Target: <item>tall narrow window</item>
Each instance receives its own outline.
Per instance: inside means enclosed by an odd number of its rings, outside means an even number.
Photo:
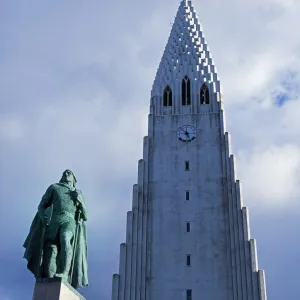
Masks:
[[[172,106],[172,91],[170,87],[168,86],[170,85],[167,85],[164,91],[163,102],[164,100],[163,105],[166,106]]]
[[[193,290],[190,289],[186,290],[186,300],[192,300],[192,291]]]
[[[190,224],[191,226],[190,222],[187,222],[186,225],[186,231],[189,232],[190,232],[191,227]]]
[[[189,171],[190,169],[189,161],[185,161],[185,171]]]
[[[189,266],[191,265],[191,256],[189,253],[186,257],[186,265]]]
[[[185,197],[187,201],[190,200],[190,191],[187,190],[185,193]]]
[[[191,85],[190,80],[186,75],[182,81],[182,105],[190,105],[191,103]]]
[[[209,92],[208,88],[205,83],[204,83],[201,88],[200,93],[200,103],[203,104],[209,104]]]

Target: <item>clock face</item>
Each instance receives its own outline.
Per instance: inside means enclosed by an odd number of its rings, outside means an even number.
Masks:
[[[185,125],[180,127],[179,127],[177,131],[177,137],[180,141],[185,142],[190,142],[196,138],[196,130],[193,126],[189,125]]]

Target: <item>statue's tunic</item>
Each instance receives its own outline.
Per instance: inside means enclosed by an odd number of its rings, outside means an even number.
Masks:
[[[76,201],[75,197],[74,192],[67,184],[60,183],[50,185],[43,197],[39,206],[38,209],[41,218],[43,218],[45,213],[45,209],[52,205],[52,214],[49,226],[47,226],[46,235],[46,240],[54,240],[57,235],[59,230],[67,230],[71,231],[74,235],[76,227],[75,216],[77,207],[76,206]]]

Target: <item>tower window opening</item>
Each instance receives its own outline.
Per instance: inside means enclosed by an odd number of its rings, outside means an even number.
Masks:
[[[189,171],[190,170],[190,166],[189,161],[185,161],[185,171]]]
[[[191,256],[189,253],[186,257],[186,265],[189,266],[191,265]]]
[[[190,191],[187,190],[185,193],[185,197],[187,201],[190,200]]]
[[[186,225],[186,232],[190,232],[191,227],[190,229],[191,226],[189,225],[191,225],[190,222],[187,222]]]
[[[164,97],[163,95],[164,100],[162,101],[164,101],[163,104],[165,106],[172,106],[172,89],[167,85],[164,91]]]
[[[187,289],[186,292],[186,300],[192,300],[192,290],[191,289]]]
[[[182,105],[190,105],[191,103],[191,88],[190,79],[186,76],[185,76],[182,81]]]
[[[203,104],[209,104],[209,91],[205,83],[204,83],[201,88],[200,93],[200,103]]]

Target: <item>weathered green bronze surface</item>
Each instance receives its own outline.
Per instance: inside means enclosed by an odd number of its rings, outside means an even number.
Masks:
[[[30,231],[24,243],[25,251],[24,258],[28,261],[27,266],[36,278],[61,278],[75,288],[80,288],[88,284],[87,267],[87,246],[85,222],[87,219],[87,210],[84,198],[81,192],[75,188],[76,178],[73,172],[67,170],[64,171],[60,182],[49,186],[44,195],[38,207],[38,211],[35,216],[31,226]]]

